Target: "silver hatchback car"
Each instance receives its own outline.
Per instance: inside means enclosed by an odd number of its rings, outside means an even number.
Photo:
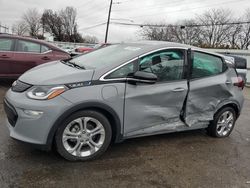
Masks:
[[[65,159],[74,161],[92,159],[98,157],[107,149],[111,142],[120,142],[125,139],[143,136],[198,129],[207,129],[208,134],[215,137],[226,137],[230,134],[241,111],[244,99],[242,94],[243,80],[238,76],[233,64],[226,60],[223,55],[206,52],[201,49],[186,45],[166,42],[145,41],[143,42],[115,44],[77,57],[66,61],[57,61],[35,67],[24,74],[14,83],[7,93],[4,102],[5,111],[8,119],[7,124],[10,131],[10,136],[18,140],[37,145],[49,150],[54,143],[57,150]]]

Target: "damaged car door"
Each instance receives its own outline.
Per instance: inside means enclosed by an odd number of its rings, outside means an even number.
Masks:
[[[127,82],[126,85],[124,112],[124,133],[126,137],[133,137],[168,132],[175,130],[180,126],[187,126],[181,121],[180,116],[187,93],[187,82],[184,69],[186,63],[185,58],[185,50],[181,49],[168,49],[164,50],[160,50],[140,57],[137,63],[137,71],[151,73],[155,74],[157,77],[157,82],[153,84],[138,82]]]
[[[212,54],[207,53],[200,51],[192,51],[192,58],[191,74],[189,82],[189,90],[185,107],[185,122],[189,127],[203,125],[208,125],[209,121],[213,120],[213,117],[219,105],[226,102],[232,95],[229,88],[231,83],[231,76],[227,75],[226,71],[227,67],[222,57]]]

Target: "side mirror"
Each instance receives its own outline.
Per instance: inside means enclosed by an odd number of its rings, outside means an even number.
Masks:
[[[131,81],[137,83],[145,83],[152,84],[156,83],[157,79],[157,76],[155,74],[147,72],[146,72],[139,71],[135,72],[132,76],[128,78],[128,81]]]

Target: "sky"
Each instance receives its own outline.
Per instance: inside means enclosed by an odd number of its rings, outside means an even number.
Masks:
[[[175,23],[184,19],[195,18],[195,16],[201,14],[207,10],[217,8],[223,8],[232,10],[233,14],[236,16],[241,16],[244,12],[246,8],[250,8],[250,0],[113,0],[113,4],[111,14],[111,21],[109,32],[108,42],[112,42],[131,41],[141,39],[140,33],[141,29],[140,27],[130,26],[125,26],[113,24],[111,22],[137,23]],[[71,5],[77,9],[77,20],[79,32],[83,35],[89,35],[96,36],[100,42],[104,41],[106,26],[104,23],[107,22],[108,12],[110,0],[0,0],[0,24],[11,28],[11,26],[22,18],[22,14],[29,8],[36,8],[42,13],[44,9],[59,10]]]

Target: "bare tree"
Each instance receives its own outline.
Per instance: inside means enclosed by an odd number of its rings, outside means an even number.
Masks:
[[[181,26],[171,26],[171,34],[174,38],[174,41],[187,44],[194,45],[199,45],[200,43],[199,37],[201,32],[200,28],[195,26],[196,24],[195,20],[185,20],[181,22]]]
[[[38,36],[39,32],[39,31],[41,28],[41,26],[40,21],[41,17],[37,9],[28,9],[24,14],[22,18],[23,18],[23,22],[24,21],[28,31],[31,36]]]
[[[146,26],[142,28],[141,34],[145,39],[152,40],[159,40],[177,42],[188,44],[197,45],[199,44],[199,39],[200,31],[199,27],[194,27],[192,26],[196,24],[194,20],[185,20],[180,24],[184,26],[168,24],[170,25],[162,24],[147,24],[153,26]]]
[[[26,34],[28,30],[27,31],[27,27],[25,23],[21,20],[21,21],[16,22],[18,23],[13,24],[12,29],[12,33],[14,33],[14,34],[22,36]]]
[[[90,44],[98,43],[98,41],[97,37],[93,36],[91,36],[87,35],[83,37],[83,41],[86,43],[92,43]]]
[[[248,49],[248,48],[250,44],[250,24],[248,23],[247,24],[243,24],[242,26],[242,30],[239,34],[239,38],[240,48],[243,49]],[[247,21],[245,22],[250,22],[250,9],[247,9],[242,19],[242,20]]]
[[[227,23],[230,23],[232,19],[232,14],[229,10],[219,9],[212,9],[214,10],[207,11],[203,14],[200,16],[198,16],[199,24],[203,25],[205,26],[201,27],[201,31],[200,36],[202,41],[204,41],[207,46],[205,47],[210,47],[215,48],[220,46],[223,45],[226,40],[229,31],[231,26]]]
[[[76,20],[77,12],[75,8],[71,7],[66,7],[66,8],[60,11],[60,16],[62,20],[62,24],[64,28],[65,34],[68,36],[70,41],[75,42],[75,40],[74,36],[78,33],[77,30],[77,25]]]
[[[55,39],[55,40],[69,42],[83,42],[83,38],[82,37],[79,33],[77,29],[77,24],[76,19],[77,13],[75,8],[71,7],[66,7],[66,8],[59,11],[54,11],[50,9],[45,10],[42,15],[41,20],[41,24],[43,28],[43,30],[50,33],[54,35]]]
[[[230,47],[235,48],[244,47],[249,46],[250,42],[250,24],[244,26],[244,29],[241,24],[233,24],[232,14],[229,10],[219,9],[212,9],[214,10],[207,11],[201,15],[197,16],[196,20],[186,20],[179,22],[175,25],[168,24],[163,27],[157,27],[157,24],[150,24],[153,26],[143,27],[141,34],[144,38],[151,40],[164,40],[177,42],[194,45],[202,47],[213,48]],[[245,20],[250,20],[250,10],[245,16]],[[245,31],[242,33],[242,29]]]
[[[53,12],[53,11],[49,9],[44,11],[41,19],[41,23],[44,31],[48,32],[54,35],[55,39],[59,41],[63,41],[65,36],[64,31],[64,29],[62,23],[62,19],[57,12]]]
[[[149,40],[156,40],[169,41],[173,41],[174,39],[174,38],[171,34],[171,25],[161,24],[162,23],[158,24],[152,24],[154,26],[150,26],[151,24],[144,24],[149,26],[143,26],[142,29],[141,33],[140,33],[143,38]]]
[[[241,48],[240,44],[240,40],[243,27],[242,29],[242,26],[244,25],[240,24],[232,24],[228,32],[228,36],[227,38],[230,48],[237,49]],[[236,19],[232,22],[238,23],[236,22],[240,22],[241,19],[237,19],[236,21]]]

